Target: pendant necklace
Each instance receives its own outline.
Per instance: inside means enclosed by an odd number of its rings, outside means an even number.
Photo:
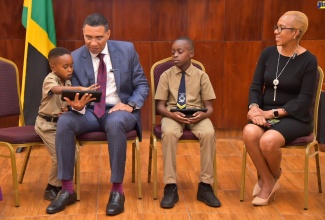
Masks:
[[[280,59],[280,54],[282,50],[281,48],[281,50],[278,57],[277,66],[276,76],[274,80],[273,79],[274,91],[274,99],[273,101],[277,100],[276,99],[276,93],[277,85],[279,84],[279,80],[278,79],[288,64],[292,57],[293,60],[297,54],[298,53],[296,53],[299,47],[299,44],[296,49],[285,65],[279,74],[278,76],[279,61]]]

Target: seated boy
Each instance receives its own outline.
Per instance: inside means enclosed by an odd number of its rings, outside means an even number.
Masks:
[[[164,189],[164,196],[161,201],[160,206],[163,208],[172,208],[179,199],[176,182],[176,150],[178,141],[182,134],[184,127],[189,128],[198,139],[200,143],[200,158],[201,162],[200,182],[198,186],[197,199],[209,206],[218,207],[222,205],[214,193],[211,185],[214,181],[214,168],[213,163],[216,150],[216,137],[214,128],[209,118],[213,111],[212,100],[216,98],[211,83],[207,74],[192,65],[191,60],[194,55],[193,41],[186,37],[182,37],[173,42],[172,49],[172,59],[175,65],[163,73],[160,78],[155,97],[157,101],[157,110],[162,116],[162,142],[164,170],[164,181],[166,185]],[[187,108],[206,108],[207,112],[197,111],[191,117],[180,112],[170,112],[172,108],[184,109]]]
[[[50,201],[54,200],[61,189],[61,182],[57,178],[57,160],[55,147],[56,125],[58,119],[61,114],[68,110],[66,102],[61,100],[62,90],[83,90],[81,91],[95,90],[100,87],[95,84],[87,88],[78,86],[72,88],[70,79],[71,79],[73,71],[73,60],[70,51],[62,47],[58,47],[51,50],[48,55],[49,64],[52,72],[47,75],[43,83],[42,94],[42,98],[37,118],[36,117],[35,129],[36,133],[41,137],[46,146],[51,157],[52,164],[48,180],[48,184],[45,191],[44,196],[45,199]]]

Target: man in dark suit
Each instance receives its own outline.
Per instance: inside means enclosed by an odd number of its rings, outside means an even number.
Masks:
[[[84,95],[79,99],[78,93],[73,101],[65,98],[72,110],[60,116],[57,126],[56,147],[58,162],[58,179],[62,180],[62,189],[58,194],[55,200],[47,207],[46,212],[52,214],[62,211],[68,205],[73,204],[76,200],[76,195],[73,189],[73,180],[75,159],[75,136],[86,132],[97,131],[106,131],[110,158],[112,188],[106,210],[106,215],[116,215],[124,212],[124,203],[125,199],[122,185],[125,171],[126,153],[126,147],[127,143],[126,132],[136,128],[141,142],[141,130],[140,109],[148,95],[149,89],[148,83],[138,59],[138,55],[132,43],[119,41],[108,40],[110,36],[110,32],[106,18],[102,15],[97,13],[88,16],[85,20],[83,26],[83,32],[85,45],[78,49],[72,52],[74,63],[74,72],[72,78],[72,84],[88,87],[94,83],[98,83],[103,93],[101,99],[105,100],[103,106],[99,107],[99,103],[88,102],[92,100],[91,95]],[[98,113],[98,109],[104,107],[103,113]],[[105,73],[105,78],[100,75]],[[103,86],[103,77],[105,81]]]

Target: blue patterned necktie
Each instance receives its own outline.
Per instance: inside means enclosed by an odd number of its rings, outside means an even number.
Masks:
[[[178,109],[185,109],[186,107],[186,94],[185,77],[186,73],[184,70],[182,73],[182,77],[181,77],[179,89],[178,93],[177,106]]]
[[[94,105],[94,114],[99,118],[103,116],[105,112],[106,102],[106,89],[107,77],[107,73],[106,66],[103,59],[105,54],[98,54],[98,56],[97,56],[100,60],[99,65],[97,79],[97,84],[99,85],[102,92],[101,98],[100,102],[96,102]]]

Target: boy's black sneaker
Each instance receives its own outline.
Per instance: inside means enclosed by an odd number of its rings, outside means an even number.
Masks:
[[[164,195],[162,199],[160,204],[161,208],[170,208],[174,207],[175,203],[179,201],[178,191],[177,189],[177,185],[175,184],[166,184],[165,188],[164,189]]]
[[[53,186],[54,187],[47,187],[47,188],[44,193],[44,199],[49,201],[53,201],[57,196],[57,195],[62,188],[61,187],[57,187]]]
[[[205,184],[207,183],[200,182],[198,186],[197,199],[198,200],[203,202],[207,205],[213,207],[220,207],[221,205],[221,204],[218,198],[216,197],[210,184]]]

